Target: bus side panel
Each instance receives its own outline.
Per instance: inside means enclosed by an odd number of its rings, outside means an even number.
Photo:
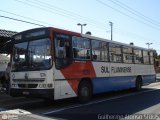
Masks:
[[[97,78],[93,79],[93,92],[94,94],[106,92],[113,91],[115,91],[127,89],[135,87],[134,83],[130,81],[135,81],[136,77],[134,76],[120,76],[118,77],[107,77]]]
[[[67,67],[65,68],[60,69],[62,70],[57,70],[55,69],[55,99],[59,99],[73,97],[77,96],[79,83],[80,83],[83,78],[95,78],[95,72],[91,61],[75,61]]]
[[[149,82],[156,82],[156,73],[154,65],[151,65],[150,68],[150,73],[152,76],[151,77],[151,81]]]
[[[55,100],[60,99],[73,97],[78,96],[76,94],[68,82],[64,77],[60,70],[55,70],[55,76],[56,80],[55,78],[55,82],[54,86],[55,84],[54,89],[54,98]]]
[[[120,90],[127,89],[135,87],[135,83],[136,77],[134,74],[135,72],[135,68],[134,64],[130,64],[114,63],[97,62],[93,62],[93,65],[96,72],[96,78],[93,78],[93,90],[94,94],[105,92],[111,91],[115,91]]]
[[[149,65],[135,64],[135,75],[142,75],[142,81],[143,85],[147,85],[147,84],[155,82],[156,79],[154,67],[153,65]]]

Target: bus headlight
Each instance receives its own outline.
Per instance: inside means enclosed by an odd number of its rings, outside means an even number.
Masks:
[[[46,77],[46,74],[44,73],[40,73],[40,77]]]

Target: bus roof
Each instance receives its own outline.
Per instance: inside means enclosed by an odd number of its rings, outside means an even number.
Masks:
[[[123,46],[130,47],[134,48],[141,49],[149,51],[153,51],[153,49],[149,49],[137,46],[128,44],[115,41],[110,41],[112,40],[102,38],[89,35],[85,34],[82,34],[82,36],[89,39],[93,39],[107,42],[120,45]]]
[[[141,47],[128,44],[115,41],[111,41],[111,40],[98,37],[92,36],[93,35],[83,34],[79,33],[70,31],[69,30],[65,30],[57,28],[49,27],[56,31],[61,32],[70,33],[84,37],[89,39],[93,39],[107,42],[117,44],[123,46],[130,47],[134,48],[141,49],[148,51],[155,51],[153,49],[149,49]]]
[[[67,30],[57,28],[51,27],[42,27],[40,28],[36,28],[24,31],[21,32],[15,35],[14,36],[18,35],[18,34],[22,34],[26,32],[33,32],[35,30],[41,30],[46,29],[44,30],[48,29],[49,30],[50,29],[57,32],[61,32],[61,33],[73,35],[77,36],[81,37],[79,36],[84,37],[90,39],[98,40],[107,42],[120,45],[123,46],[130,47],[138,49],[142,49],[148,51],[156,51],[152,49],[148,49],[146,48],[140,47],[133,45],[128,44],[115,41],[111,41],[111,40],[98,37],[92,36],[93,35],[83,34]]]

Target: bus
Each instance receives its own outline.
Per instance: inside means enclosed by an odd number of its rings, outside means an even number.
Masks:
[[[138,91],[140,90],[142,86],[156,81],[156,76],[154,66],[154,52],[151,50],[132,45],[122,43],[88,35],[50,27],[46,27],[42,28],[37,28],[21,32],[17,34],[12,37],[13,49],[11,59],[10,88],[10,96],[29,96],[45,98],[49,98],[55,100],[67,98],[76,97],[83,102],[91,100],[92,95],[111,91],[115,91],[127,89],[134,88]]]

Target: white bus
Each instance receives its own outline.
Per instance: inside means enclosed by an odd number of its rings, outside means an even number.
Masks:
[[[131,45],[108,40],[91,36],[68,31],[55,28],[48,27],[46,28],[40,28],[28,30],[14,35],[12,39],[13,43],[12,63],[11,72],[11,85],[10,92],[11,96],[28,96],[50,98],[55,100],[60,99],[74,97],[78,97],[82,101],[88,101],[92,95],[112,91],[116,91],[125,89],[134,88],[137,90],[140,90],[142,85],[145,85],[154,82],[156,79],[155,75],[153,51],[143,48]]]

